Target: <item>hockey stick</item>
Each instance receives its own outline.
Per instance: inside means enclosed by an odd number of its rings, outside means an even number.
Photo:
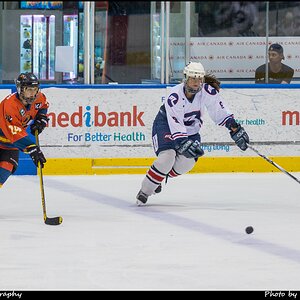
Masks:
[[[262,154],[252,146],[249,144],[248,143],[248,147],[271,164],[287,175],[289,176],[300,184],[300,180],[298,179],[287,171],[280,166],[264,155]]]
[[[40,187],[41,193],[42,205],[43,211],[44,223],[48,225],[59,225],[62,223],[63,219],[61,216],[49,218],[47,215],[46,210],[45,196],[44,189],[43,177],[42,170],[40,163],[38,163],[38,173],[40,181]],[[39,143],[38,132],[36,129],[35,133],[36,143],[38,147],[39,145]]]

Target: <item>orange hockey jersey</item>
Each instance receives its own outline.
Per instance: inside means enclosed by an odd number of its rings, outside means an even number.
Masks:
[[[26,131],[26,127],[27,128],[31,120],[34,120],[39,111],[40,112],[46,115],[49,105],[45,95],[42,93],[40,91],[32,105],[24,106],[18,97],[17,93],[9,94],[0,104],[0,148],[5,149],[18,149],[22,151],[28,146],[36,143],[31,140]]]

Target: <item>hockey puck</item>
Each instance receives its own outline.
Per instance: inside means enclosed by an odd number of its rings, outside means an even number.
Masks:
[[[254,230],[252,226],[248,226],[248,228],[247,226],[245,230],[247,234],[251,234]]]

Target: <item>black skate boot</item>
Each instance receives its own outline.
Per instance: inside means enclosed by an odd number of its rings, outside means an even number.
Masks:
[[[136,202],[138,206],[146,204],[146,203],[148,199],[148,195],[147,195],[140,190],[137,195],[136,197],[137,201]]]
[[[154,193],[157,194],[161,192],[162,190],[162,186],[160,183],[156,189],[155,189]]]

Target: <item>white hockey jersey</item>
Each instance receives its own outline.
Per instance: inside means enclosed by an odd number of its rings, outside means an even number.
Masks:
[[[167,113],[167,118],[173,140],[193,135],[199,132],[203,122],[202,118],[206,109],[210,117],[216,125],[224,125],[228,119],[234,117],[224,103],[224,101],[216,90],[208,84],[204,84],[200,92],[196,94],[192,102],[187,99],[184,93],[184,83],[183,83],[167,89],[167,96],[164,101],[164,105]]]

